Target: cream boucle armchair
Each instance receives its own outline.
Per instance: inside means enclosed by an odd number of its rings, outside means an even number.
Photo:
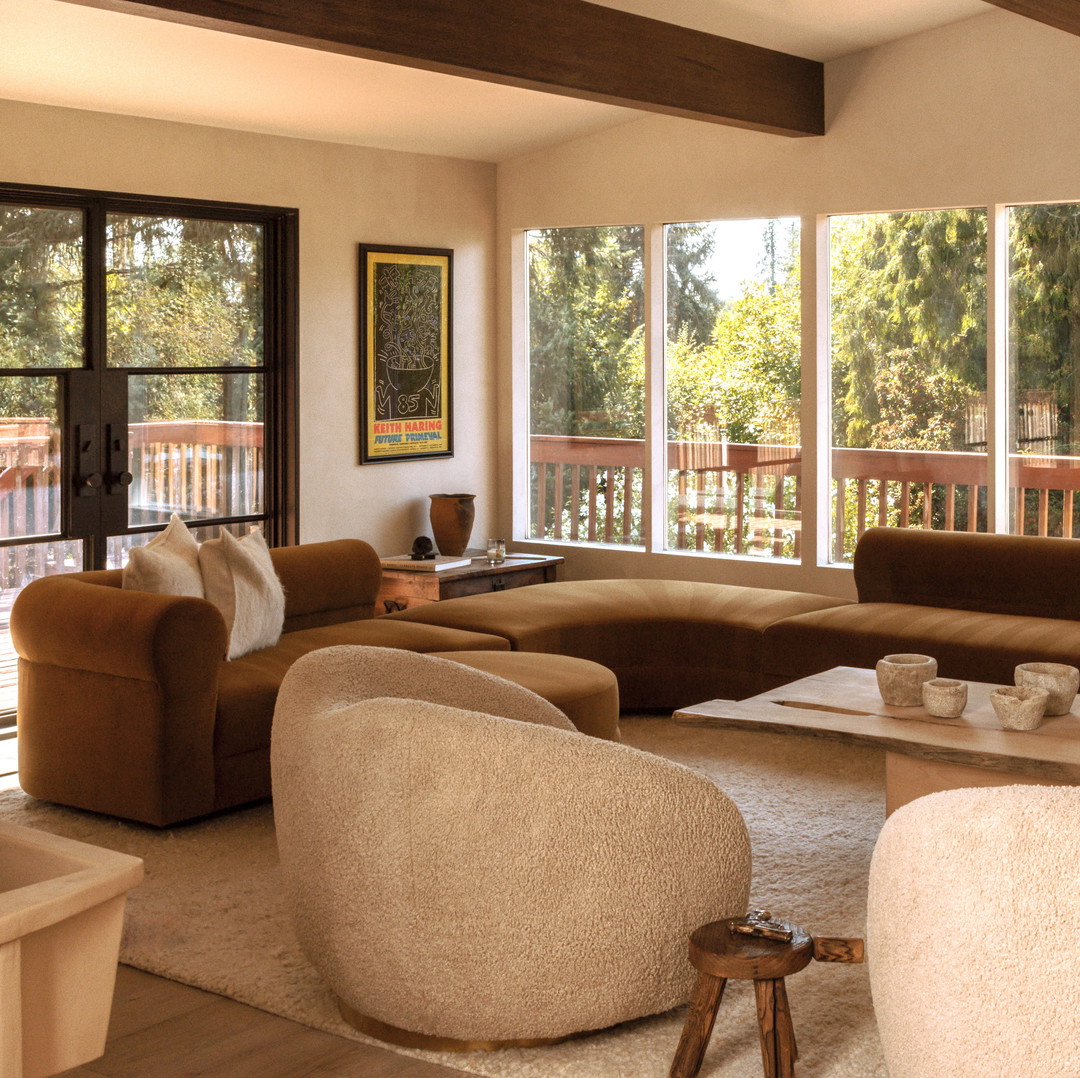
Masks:
[[[342,646],[311,654],[294,663],[279,693],[272,740],[274,803],[284,880],[296,930],[306,953],[338,998],[342,1012],[356,1027],[388,1041],[442,1049],[545,1042],[668,1009],[688,1000],[695,974],[687,959],[687,936],[698,924],[746,911],[751,855],[745,824],[733,803],[702,775],[658,757],[577,733],[553,706],[510,682],[433,657]]]
[[[871,866],[867,944],[874,1006],[890,1078],[1075,1078],[1080,1072],[1080,878],[1080,789],[1071,787],[1010,786],[946,791],[916,800],[891,815],[878,840]]]

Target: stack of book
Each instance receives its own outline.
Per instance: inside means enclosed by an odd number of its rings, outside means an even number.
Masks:
[[[469,567],[472,563],[472,557],[451,557],[439,555],[415,561],[409,554],[404,554],[381,559],[382,568],[423,572],[434,572],[451,569]]]

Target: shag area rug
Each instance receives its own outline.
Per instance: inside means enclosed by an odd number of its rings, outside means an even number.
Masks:
[[[266,804],[164,832],[34,801],[17,789],[0,793],[0,818],[145,858],[146,881],[130,894],[121,958],[125,964],[223,995],[325,1031],[365,1041],[337,1015],[335,1003],[299,950],[281,897],[271,808]],[[814,935],[864,936],[869,859],[884,817],[883,754],[878,750],[791,736],[679,726],[667,718],[635,717],[623,719],[624,742],[707,773],[737,803],[747,821],[753,848],[752,904],[799,923]],[[884,1078],[885,1071],[873,1016],[866,967],[813,963],[787,983],[800,1057],[798,1072],[804,1078]],[[680,1009],[551,1047],[466,1054],[403,1052],[490,1078],[665,1078],[680,1034],[685,1011]],[[701,1071],[702,1078],[760,1078],[762,1069],[752,988],[748,982],[730,982]]]

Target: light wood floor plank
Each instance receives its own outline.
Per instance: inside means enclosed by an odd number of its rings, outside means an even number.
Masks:
[[[106,1051],[102,1058],[64,1073],[63,1078],[339,1078],[472,1078],[466,1072],[413,1059],[394,1052],[328,1034],[216,995],[120,965]]]
[[[161,978],[121,964],[118,970],[108,1037],[111,1042],[207,1005],[220,997],[208,992]]]

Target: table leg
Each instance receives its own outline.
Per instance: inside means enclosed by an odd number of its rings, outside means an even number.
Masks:
[[[762,1058],[765,1078],[779,1078],[778,1065],[779,1058],[777,1036],[775,979],[756,979],[754,983]]]
[[[727,980],[701,972],[699,976],[669,1074],[669,1078],[695,1078],[700,1068],[713,1028],[716,1016]]]
[[[799,1058],[786,990],[785,980],[780,979],[775,982],[777,1039],[779,1052],[779,1078],[793,1078],[795,1061]]]
[[[784,978],[755,980],[754,984],[765,1078],[794,1078],[794,1066],[798,1053]]]

